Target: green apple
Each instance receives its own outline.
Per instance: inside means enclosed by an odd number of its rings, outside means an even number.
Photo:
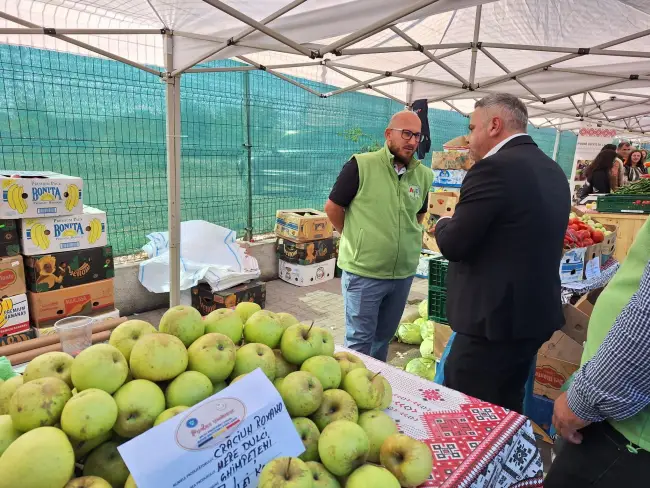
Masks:
[[[113,395],[118,408],[118,417],[113,430],[120,436],[126,438],[132,438],[144,432],[152,427],[156,419],[165,409],[165,396],[160,388],[154,383],[148,380],[138,379],[125,384]]]
[[[433,467],[433,461],[431,452],[428,446],[422,442],[403,434],[393,434],[386,439],[381,446],[380,451],[380,458],[381,464],[389,470],[398,480],[402,487],[415,487],[425,482],[431,474]]]
[[[167,408],[185,405],[189,407],[193,406],[211,396],[213,391],[213,385],[209,378],[204,374],[197,371],[186,371],[177,377],[170,383],[165,392],[166,404]]]
[[[141,320],[127,320],[116,327],[112,332],[109,339],[109,344],[117,348],[123,355],[128,363],[132,348],[137,340],[144,335],[157,333],[157,331],[153,325],[148,322]]]
[[[10,488],[38,488],[63,487],[74,474],[75,459],[72,447],[66,435],[59,429],[52,427],[39,427],[22,435],[7,448],[0,458],[0,486]]]
[[[75,388],[80,392],[86,389],[93,388],[97,388],[105,391],[110,394],[114,393],[125,381],[127,377],[129,369],[128,364],[120,351],[109,344],[96,344],[80,352],[72,362],[71,373],[72,382]]]
[[[22,433],[14,428],[12,420],[10,415],[0,415],[0,456]]]
[[[208,333],[195,341],[188,349],[188,370],[197,371],[208,377],[214,384],[223,381],[229,377],[235,365],[236,350],[235,345],[229,337],[220,333]]]
[[[205,332],[205,325],[202,317],[198,310],[190,306],[182,305],[178,305],[167,310],[161,318],[158,331],[175,336],[181,340],[186,347],[188,347]]]
[[[375,409],[379,407],[383,400],[385,391],[383,382],[381,378],[378,374],[365,369],[358,368],[351,371],[346,375],[342,383],[342,389],[349,393],[355,401],[360,409],[364,410]]]
[[[384,393],[379,408],[380,410],[384,410],[388,408],[392,403],[392,388],[390,384],[386,378],[382,374],[378,377],[381,378],[384,388]]]
[[[76,478],[71,480],[66,484],[64,488],[112,488],[111,484],[102,478],[95,476],[82,476],[84,477]]]
[[[329,424],[322,430],[318,445],[319,455],[324,466],[333,474],[337,476],[347,476],[357,468],[365,463],[369,452],[369,440],[364,430],[354,422],[346,420],[338,420]]]
[[[239,375],[234,378],[230,381],[230,385],[231,385],[237,382],[245,377],[249,373],[245,373],[240,375]]]
[[[68,436],[74,451],[76,461],[80,461],[91,451],[98,446],[112,439],[113,433],[109,432],[88,440],[84,440],[76,439],[72,437]]]
[[[243,323],[247,321],[250,316],[259,311],[262,310],[261,306],[256,303],[252,302],[242,302],[237,304],[235,308],[235,312],[239,315]]]
[[[322,343],[322,348],[321,355],[330,356],[334,356],[335,346],[333,336],[327,329],[320,328]]]
[[[393,488],[400,488],[401,485],[392,473],[383,467],[370,464],[365,464],[357,469],[348,476],[345,488],[363,488],[370,487]]]
[[[276,314],[276,319],[279,320],[279,321],[285,331],[289,326],[299,323],[298,319],[297,319],[292,315],[288,313],[284,312],[281,312]]]
[[[244,323],[239,315],[234,310],[226,308],[222,308],[213,311],[204,318],[205,333],[217,333],[222,334],[230,338],[235,343],[239,343],[242,338]]]
[[[177,406],[168,409],[164,411],[158,416],[154,422],[154,427],[168,420],[182,412],[190,408],[186,406]]]
[[[55,377],[62,380],[72,388],[71,373],[71,366],[74,358],[69,354],[62,352],[56,351],[43,354],[32,359],[28,364],[24,372],[24,382],[28,382],[39,378],[48,377]]]
[[[273,382],[274,386],[279,393],[281,386],[281,385],[284,380],[284,378],[276,378]]]
[[[285,360],[280,350],[275,348],[273,351],[275,356],[276,362],[276,379],[283,378],[292,372],[297,371],[298,368],[297,365],[292,364]]]
[[[124,488],[137,488],[137,486],[132,476],[133,475],[129,475],[126,482],[124,486]]]
[[[305,463],[309,468],[312,474],[313,482],[313,488],[341,488],[341,486],[337,479],[324,467],[320,462],[310,461]],[[377,485],[375,488],[379,488]]]
[[[213,395],[219,392],[224,389],[228,386],[225,380],[220,382],[216,383],[213,383],[213,389],[212,393]]]
[[[15,392],[24,382],[23,376],[19,375],[11,378],[3,382],[0,386],[0,415],[7,414],[9,413],[9,403],[11,398]]]
[[[337,420],[347,420],[357,423],[359,415],[357,404],[351,396],[345,391],[338,389],[324,390],[322,403],[311,417],[321,432],[330,423]]]
[[[399,433],[395,421],[387,414],[380,410],[370,410],[363,413],[359,416],[358,423],[364,430],[368,437],[370,445],[368,461],[377,464],[379,463],[380,453],[380,449],[384,441],[391,435]]]
[[[283,357],[289,362],[293,364],[299,365],[311,357],[320,355],[322,350],[322,340],[321,329],[303,324],[296,324],[287,328],[282,337],[280,343],[280,347]]]
[[[87,389],[74,396],[66,403],[61,415],[61,429],[69,436],[81,440],[89,440],[111,431],[117,419],[118,409],[114,399],[111,395],[100,389]]]
[[[304,462],[298,458],[278,457],[269,462],[262,470],[258,482],[258,488],[313,488],[312,475],[310,470]]]
[[[262,310],[255,313],[249,317],[245,324],[244,331],[244,338],[247,343],[259,343],[264,344],[271,348],[277,347],[283,334],[284,329],[274,313],[269,311]]]
[[[117,449],[120,443],[113,441],[109,441],[95,448],[88,456],[84,464],[83,471],[83,476],[96,476],[108,481],[113,488],[122,488],[124,485],[129,475],[129,471]]]
[[[310,372],[316,376],[325,390],[338,388],[341,382],[341,369],[338,363],[333,357],[320,355],[309,358],[302,364],[300,370]]]
[[[272,382],[275,378],[275,371],[276,367],[275,360],[275,356],[271,348],[264,344],[254,343],[250,343],[239,348],[236,352],[235,366],[231,374],[232,378],[251,372],[260,367]]]
[[[293,418],[293,423],[303,443],[305,450],[299,457],[302,461],[319,461],[318,448],[318,439],[320,435],[320,432],[315,423],[310,419],[303,417]]]
[[[279,390],[288,412],[293,417],[304,417],[312,414],[317,410],[322,401],[323,395],[323,387],[315,376],[308,372],[298,371],[289,374],[283,379]]]
[[[182,341],[173,335],[162,333],[144,335],[135,344],[131,352],[130,365],[133,376],[138,379],[145,379],[151,381],[165,381],[173,379],[185,370],[188,364],[188,353]]]
[[[344,351],[335,353],[333,357],[338,361],[341,369],[342,377],[342,381],[344,380],[349,371],[359,368],[364,368],[365,370],[365,365],[361,359],[355,355],[348,352]]]
[[[11,398],[9,406],[9,413],[12,419],[13,425],[19,431],[26,432],[39,427],[52,426],[59,422],[62,410],[72,395],[69,387],[64,381],[54,377],[46,377],[34,380],[19,387]]]

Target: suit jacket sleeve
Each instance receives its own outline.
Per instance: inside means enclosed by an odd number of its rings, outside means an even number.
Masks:
[[[482,241],[490,230],[491,225],[499,214],[505,202],[505,183],[497,161],[480,161],[467,174],[461,188],[460,199],[452,218],[442,220],[436,225],[435,236],[437,244],[442,254],[450,261],[456,262],[466,260],[471,257],[480,246]]]

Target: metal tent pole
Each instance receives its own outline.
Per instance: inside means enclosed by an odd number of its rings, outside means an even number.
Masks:
[[[553,157],[552,157],[557,163],[557,157],[559,149],[560,140],[561,134],[561,123],[556,130],[556,134],[553,152]]]
[[[476,7],[475,22],[473,39],[472,48],[472,52],[470,70],[469,84],[473,86],[475,79],[476,65],[480,26],[482,9],[482,5],[479,5]]]
[[[166,83],[166,121],[168,205],[169,257],[170,307],[180,305],[180,282],[181,260],[180,236],[181,212],[181,193],[180,189],[181,167],[181,143],[180,136],[181,132],[180,115],[180,76],[173,77],[169,75],[173,69],[173,36],[165,34],[164,43],[165,66],[168,72],[164,79]]]

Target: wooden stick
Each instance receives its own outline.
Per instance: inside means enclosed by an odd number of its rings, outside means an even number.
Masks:
[[[59,343],[59,338],[58,333],[46,336],[32,339],[18,343],[0,347],[0,356],[11,356],[23,352]],[[112,330],[127,319],[121,316],[120,318],[115,318],[102,320],[93,326],[93,333],[101,332],[107,330]]]
[[[62,351],[61,343],[57,343],[19,353],[7,357],[13,366],[31,361],[31,360],[40,355],[49,352]],[[112,330],[107,330],[92,334],[92,343],[95,344],[108,340],[111,334]]]

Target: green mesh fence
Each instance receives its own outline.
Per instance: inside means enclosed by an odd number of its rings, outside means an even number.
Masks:
[[[276,208],[322,207],[341,167],[352,154],[382,143],[384,129],[390,116],[403,107],[387,99],[350,92],[324,100],[264,72],[240,72],[189,74],[182,77],[181,99],[182,139],[182,220],[204,219],[235,230],[241,237],[249,228],[255,235],[273,231]],[[165,147],[165,88],[158,78],[118,62],[30,48],[0,45],[0,57],[4,74],[0,79],[0,168],[11,170],[50,170],[83,177],[85,184],[84,203],[107,210],[110,241],[119,256],[140,250],[147,233],[167,228],[166,152]],[[440,150],[443,143],[467,131],[467,119],[454,112],[429,110],[433,150]],[[558,160],[565,171],[570,171],[575,145],[575,135],[563,133]],[[531,134],[546,153],[552,155],[555,130],[531,130]],[[300,80],[319,92],[331,91],[331,86]],[[209,66],[229,66],[237,64],[226,60]]]

